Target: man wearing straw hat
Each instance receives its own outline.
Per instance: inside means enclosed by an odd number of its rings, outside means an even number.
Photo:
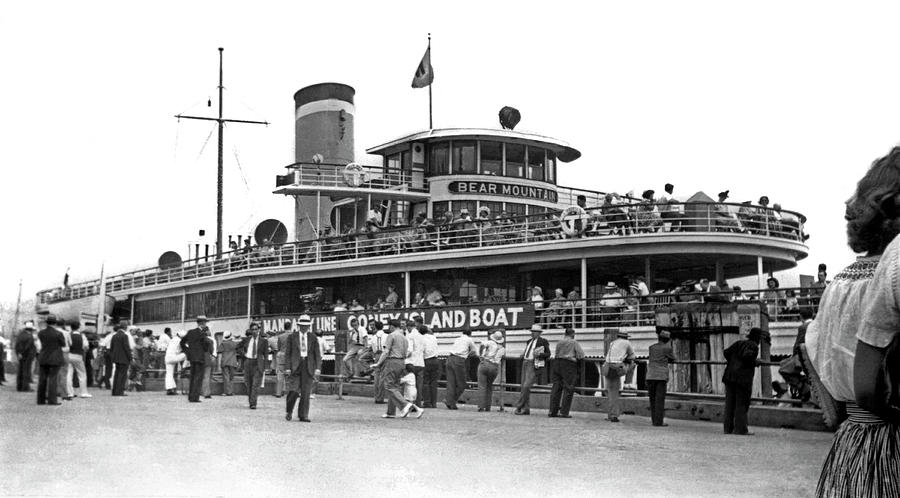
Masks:
[[[298,328],[297,333],[290,333],[286,342],[285,363],[285,386],[288,391],[286,402],[286,414],[285,419],[289,421],[292,419],[292,411],[299,398],[299,405],[297,409],[298,419],[302,422],[309,422],[310,395],[312,390],[313,382],[319,378],[322,358],[316,335],[311,330],[311,318],[304,314],[299,317],[297,322]]]
[[[610,344],[606,357],[606,361],[602,368],[602,372],[605,378],[609,400],[608,407],[608,420],[612,422],[619,422],[619,417],[621,413],[621,405],[620,394],[622,383],[622,378],[625,374],[626,369],[626,365],[632,363],[635,356],[632,345],[628,339],[630,335],[622,329],[617,332],[617,339]]]
[[[219,349],[223,382],[223,395],[228,396],[233,396],[233,378],[234,372],[237,366],[236,348],[237,344],[232,339],[232,335],[231,331],[225,331]]]
[[[490,334],[487,340],[483,342],[480,348],[480,356],[481,360],[477,372],[478,376],[479,394],[479,412],[489,412],[492,400],[492,386],[494,381],[498,375],[501,362],[505,354],[504,339],[504,331],[501,329],[495,329]]]
[[[533,324],[531,330],[532,338],[527,342],[523,354],[519,357],[522,361],[522,369],[520,397],[516,404],[516,409],[514,413],[517,415],[530,415],[530,397],[531,389],[537,378],[542,372],[546,362],[550,356],[550,351],[549,342],[541,336],[542,332],[542,327],[538,324]]]

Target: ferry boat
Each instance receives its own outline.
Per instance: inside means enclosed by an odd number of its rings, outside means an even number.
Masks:
[[[281,330],[283,323],[309,312],[316,328],[332,340],[354,315],[364,322],[419,315],[435,330],[443,349],[465,328],[477,338],[496,326],[507,332],[507,380],[516,379],[516,361],[535,322],[542,325],[551,344],[560,338],[565,327],[573,327],[590,357],[600,358],[616,330],[627,330],[640,357],[655,340],[657,314],[676,301],[713,302],[712,306],[733,305],[734,293],[702,294],[694,287],[668,292],[687,280],[706,278],[721,287],[730,279],[757,275],[760,289],[738,296],[769,323],[772,357],[790,355],[799,320],[779,290],[763,289],[766,274],[792,268],[808,254],[803,214],[776,206],[719,202],[700,191],[680,201],[654,193],[636,196],[558,185],[559,170],[580,157],[578,149],[562,140],[505,127],[431,129],[388,140],[366,151],[381,158],[380,165],[358,165],[354,156],[354,88],[335,82],[304,87],[294,95],[296,141],[294,162],[277,174],[273,193],[294,199],[293,230],[273,219],[259,225],[252,243],[217,257],[167,258],[155,266],[37,293],[39,311],[72,314],[74,300],[89,302],[81,313],[97,313],[97,299],[108,300],[108,314],[154,332],[190,328],[197,315],[209,316],[212,330],[242,336],[252,320],[262,321],[265,331]],[[816,294],[798,290],[797,305],[815,307]],[[589,369],[582,373],[582,386],[600,381],[597,373]],[[543,301],[531,298],[536,286],[543,290]],[[715,392],[714,388],[699,386],[698,392]]]

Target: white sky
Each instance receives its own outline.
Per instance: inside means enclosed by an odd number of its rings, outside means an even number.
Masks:
[[[215,133],[199,154],[215,123],[174,120],[176,112],[215,114],[218,46],[225,47],[225,117],[271,121],[272,126],[233,125],[225,129],[225,234],[249,233],[257,222],[273,216],[292,226],[291,200],[271,194],[275,175],[294,159],[293,92],[306,85],[327,81],[347,82],[357,90],[355,128],[358,160],[366,148],[427,127],[427,91],[410,89],[410,80],[426,46],[426,32],[433,32],[435,126],[497,126],[497,112],[504,104],[519,108],[523,117],[518,128],[564,139],[583,152],[581,160],[560,167],[559,184],[609,191],[656,189],[671,181],[680,195],[731,189],[732,201],[755,200],[762,194],[808,216],[810,255],[797,269],[812,275],[818,262],[828,262],[832,275],[853,258],[844,239],[843,203],[872,160],[888,152],[900,136],[900,69],[897,38],[898,4],[802,2],[498,2],[251,2],[29,2],[6,2],[0,11],[0,161],[3,173],[0,195],[4,240],[0,248],[0,300],[14,300],[19,277],[24,279],[24,295],[59,284],[68,265],[74,281],[97,277],[102,261],[112,273],[154,265],[160,253],[174,248],[184,256],[186,243],[203,227],[215,242]]]

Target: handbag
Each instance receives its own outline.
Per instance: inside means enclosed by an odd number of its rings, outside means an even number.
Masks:
[[[896,419],[900,420],[900,334],[896,334],[886,350],[882,363],[882,379],[878,380],[881,385],[880,393],[882,397],[882,401],[887,409]]]
[[[620,377],[625,375],[625,368],[624,364],[619,363],[615,363],[605,362],[601,367],[601,373],[604,377],[609,378],[613,378]]]

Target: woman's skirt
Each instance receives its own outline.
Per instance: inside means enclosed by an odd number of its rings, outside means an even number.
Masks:
[[[900,426],[885,423],[870,413],[851,404],[847,404],[848,419],[840,427],[835,435],[831,448],[827,456],[818,482],[816,497],[900,497]]]

